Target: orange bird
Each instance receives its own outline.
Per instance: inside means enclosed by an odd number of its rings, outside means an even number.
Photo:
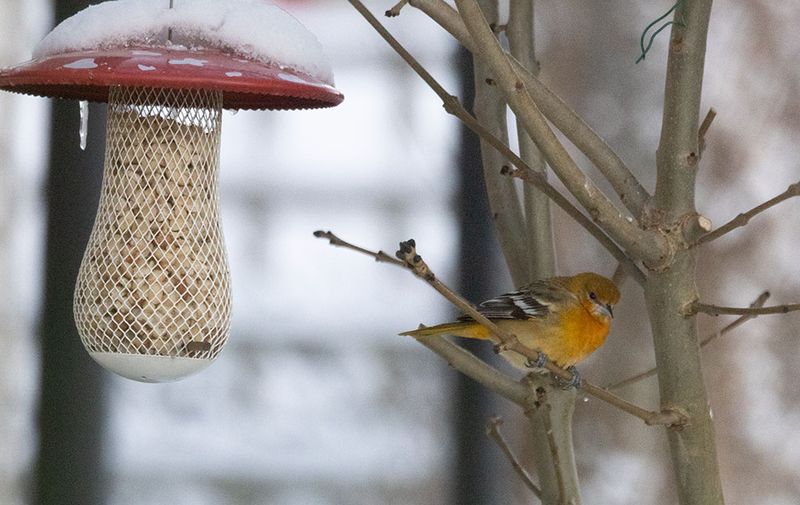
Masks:
[[[536,364],[530,363],[526,357],[510,350],[501,354],[517,368],[527,369],[543,365],[547,359],[564,368],[572,367],[600,347],[607,337],[613,315],[612,307],[619,301],[620,295],[618,288],[611,280],[595,273],[582,273],[569,277],[557,277],[536,281],[514,292],[504,294],[480,303],[477,310],[502,328],[514,334],[521,343],[547,356]],[[400,333],[414,337],[446,335],[485,340],[489,340],[490,334],[487,329],[467,316],[462,316],[457,321]]]

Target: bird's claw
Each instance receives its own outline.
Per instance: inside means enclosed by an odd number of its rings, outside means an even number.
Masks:
[[[572,375],[570,379],[564,379],[558,376],[553,375],[554,384],[562,389],[567,390],[573,388],[577,389],[581,386],[582,380],[581,376],[579,372],[575,366],[569,366],[566,370],[570,372]]]
[[[548,356],[544,352],[539,352],[536,361],[527,360],[525,364],[528,368],[533,368],[537,369],[544,368],[549,360]]]

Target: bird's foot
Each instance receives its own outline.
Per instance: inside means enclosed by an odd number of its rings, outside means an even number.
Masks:
[[[549,360],[549,358],[544,352],[539,352],[536,361],[528,360],[526,361],[525,366],[529,368],[540,369],[545,367]]]
[[[572,375],[570,379],[564,379],[558,376],[553,375],[553,381],[556,386],[562,389],[567,390],[573,388],[578,389],[583,381],[579,372],[575,366],[569,366],[566,370],[570,372]]]

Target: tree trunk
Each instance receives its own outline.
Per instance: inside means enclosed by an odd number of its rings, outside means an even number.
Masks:
[[[712,0],[684,0],[676,10],[671,39],[665,87],[665,96],[661,136],[657,157],[656,215],[660,216],[663,229],[672,230],[671,241],[678,250],[669,264],[652,269],[644,289],[653,332],[662,408],[682,408],[691,420],[682,429],[668,429],[668,437],[680,505],[706,505],[723,504],[723,498],[715,445],[713,425],[704,384],[695,317],[686,317],[684,309],[698,298],[695,280],[696,250],[680,250],[686,239],[680,226],[670,226],[666,223],[681,223],[696,214],[694,198],[699,155],[698,127],[707,33]]]

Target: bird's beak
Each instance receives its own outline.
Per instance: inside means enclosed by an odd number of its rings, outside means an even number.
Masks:
[[[605,316],[609,318],[609,319],[613,319],[613,312],[611,304],[602,304],[596,302],[595,304],[596,310],[596,314]]]

